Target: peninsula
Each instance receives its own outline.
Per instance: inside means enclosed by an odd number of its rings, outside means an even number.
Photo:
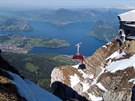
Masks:
[[[1,33],[0,38],[0,49],[5,52],[20,53],[26,54],[27,53],[34,47],[42,47],[53,48],[57,48],[62,47],[69,46],[69,44],[66,40],[62,40],[53,38],[39,37],[33,37],[25,36],[17,34],[2,35]]]

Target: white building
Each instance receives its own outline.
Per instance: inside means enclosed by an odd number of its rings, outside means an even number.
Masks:
[[[123,14],[118,15],[118,17],[120,21],[120,26],[119,30],[121,30],[118,32],[123,33],[126,35],[126,39],[135,39],[135,10],[130,11],[125,13],[121,13]]]

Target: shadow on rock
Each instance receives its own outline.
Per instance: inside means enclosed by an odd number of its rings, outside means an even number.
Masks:
[[[64,101],[88,101],[85,97],[80,95],[74,90],[70,87],[62,83],[62,82],[57,81],[55,82],[51,85],[52,91],[52,93]]]
[[[135,84],[132,89],[132,94],[131,101],[135,101]]]

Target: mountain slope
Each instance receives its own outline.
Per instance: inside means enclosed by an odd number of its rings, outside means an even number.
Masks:
[[[135,84],[135,42],[134,40],[130,41],[127,40],[120,48],[118,41],[117,43],[115,39],[113,40],[97,50],[92,56],[85,59],[84,63],[86,67],[86,69],[78,69],[78,65],[70,67],[63,66],[61,67],[56,68],[52,71],[51,78],[52,76],[51,83],[53,84],[58,81],[68,86],[77,92],[78,92],[79,95],[83,96],[89,101],[130,101],[131,99],[132,86]],[[79,98],[75,97],[78,101],[82,101]],[[72,98],[70,95],[69,98],[66,99],[68,99]],[[58,96],[61,95],[60,91]],[[54,90],[55,91],[56,87]],[[67,89],[69,88],[64,88]]]
[[[38,86],[37,85],[21,76],[17,70],[13,67],[11,67],[0,55],[0,101],[61,101],[60,99],[46,91]],[[9,66],[8,68],[4,68],[7,66]],[[11,69],[8,69],[9,68]]]

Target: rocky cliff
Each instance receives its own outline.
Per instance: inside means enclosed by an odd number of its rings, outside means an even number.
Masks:
[[[87,68],[81,69],[79,69],[79,64],[75,66],[63,66],[55,68],[52,72],[51,77],[52,90],[55,95],[66,101],[66,100],[75,101],[130,101],[131,99],[132,88],[135,83],[135,40],[126,40],[126,41],[121,47],[119,44],[114,38],[113,40],[100,48],[91,56],[85,59],[83,65]]]

